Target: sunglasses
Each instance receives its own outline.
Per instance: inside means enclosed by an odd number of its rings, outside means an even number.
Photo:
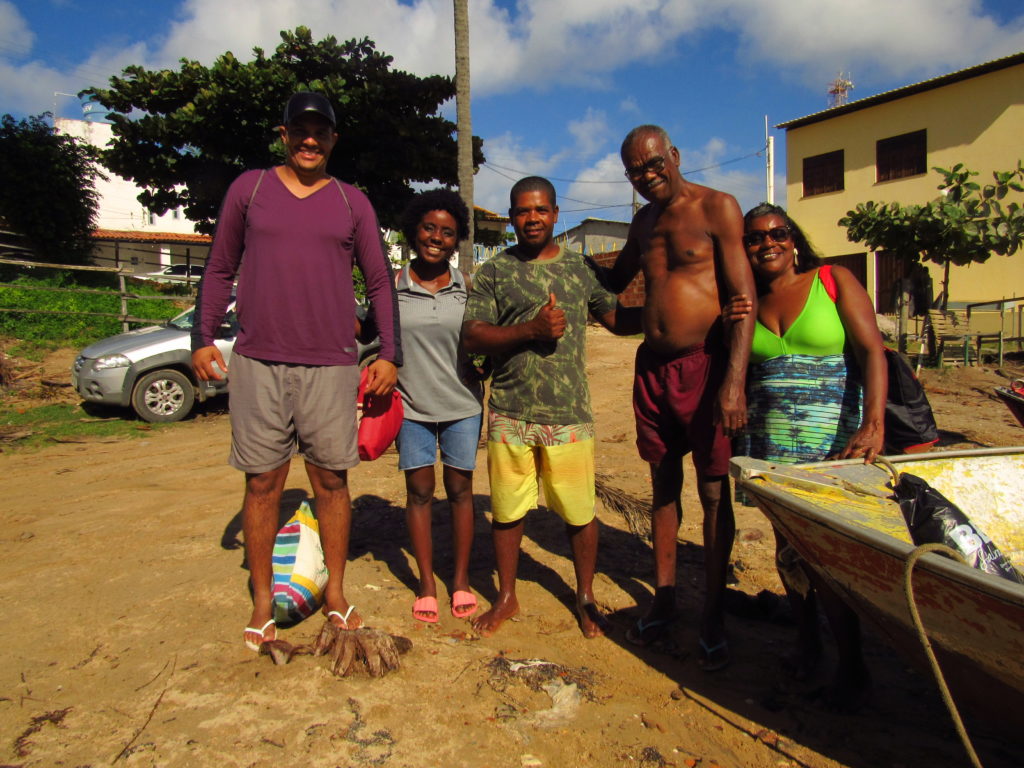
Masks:
[[[766,230],[753,230],[744,234],[742,240],[743,244],[748,247],[758,246],[764,243],[769,236],[774,242],[779,243],[783,242],[791,238],[791,230],[786,226],[781,226]]]
[[[656,156],[644,164],[627,168],[624,171],[625,176],[632,181],[637,181],[643,178],[648,173],[659,173],[664,170],[666,163],[665,157]]]

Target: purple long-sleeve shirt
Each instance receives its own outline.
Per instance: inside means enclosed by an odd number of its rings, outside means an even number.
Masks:
[[[333,179],[308,197],[298,198],[283,184],[275,169],[268,169],[260,179],[260,171],[246,171],[232,183],[224,200],[199,293],[193,336],[193,348],[212,344],[230,300],[233,282],[238,274],[236,310],[240,325],[234,350],[245,356],[267,361],[313,365],[357,365],[354,318],[353,264],[357,264],[363,273],[381,341],[379,357],[401,366],[401,351],[396,294],[373,207],[362,192],[343,182],[344,195]]]

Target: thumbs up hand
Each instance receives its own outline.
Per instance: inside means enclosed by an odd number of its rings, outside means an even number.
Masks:
[[[564,334],[567,323],[564,311],[557,307],[555,294],[550,292],[548,303],[542,306],[532,321],[534,328],[534,335],[535,339],[554,340],[561,338]]]

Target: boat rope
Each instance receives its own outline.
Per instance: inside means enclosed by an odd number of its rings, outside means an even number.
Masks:
[[[965,564],[965,560],[959,553],[947,546],[937,543],[925,543],[915,548],[907,558],[904,573],[904,591],[911,617],[918,634],[919,639],[927,657],[943,700],[953,720],[958,735],[974,767],[982,768],[982,765],[968,735],[944,677],[923,624],[914,598],[912,576],[915,565],[922,555],[931,552],[937,552]]]

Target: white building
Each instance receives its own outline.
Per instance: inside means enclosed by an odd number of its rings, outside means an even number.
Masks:
[[[96,245],[93,260],[103,266],[132,266],[136,273],[152,272],[163,265],[204,262],[208,254],[211,237],[197,234],[193,222],[186,218],[180,208],[158,216],[146,210],[138,199],[141,189],[133,183],[107,170],[105,178],[96,178],[96,187],[99,197],[97,228],[93,235]],[[74,137],[100,149],[106,148],[113,136],[112,125],[103,122],[58,118],[53,122],[57,132]]]

